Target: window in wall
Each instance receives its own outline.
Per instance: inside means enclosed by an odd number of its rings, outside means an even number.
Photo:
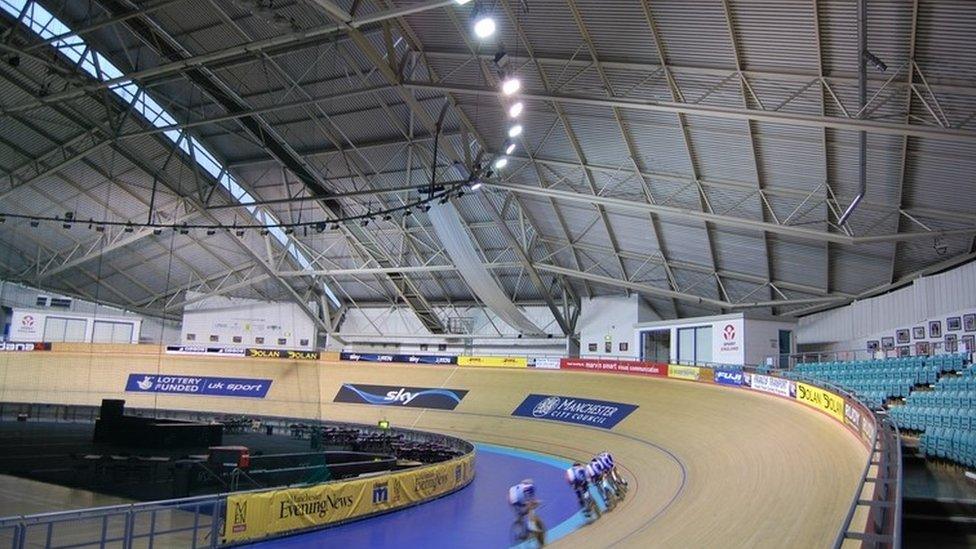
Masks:
[[[428,344],[420,344],[420,350],[423,351],[427,351],[429,347]]]
[[[588,351],[591,352],[597,352],[597,350],[598,348],[596,343],[592,343],[588,344]]]
[[[300,339],[300,346],[308,346],[309,344],[309,340],[307,339]]]
[[[209,341],[212,342],[219,342],[219,336],[217,335],[213,335],[213,334],[209,336]]]
[[[618,346],[619,351],[626,352],[629,348],[629,344],[626,342],[620,342]]]
[[[686,364],[707,363],[712,361],[712,341],[711,337],[712,331],[712,326],[704,326],[700,327],[678,328],[678,350],[677,355],[679,363]]]
[[[131,343],[134,329],[134,325],[129,322],[116,322],[100,320],[95,320],[93,327],[92,342],[99,343]]]
[[[641,332],[641,356],[643,360],[658,363],[666,363],[670,362],[671,335],[671,329],[665,329],[661,330],[653,330]]]
[[[282,346],[287,345],[287,338],[280,338],[277,340],[277,344]]]
[[[438,351],[446,351],[447,349],[447,345],[445,344],[438,344]]]
[[[265,338],[263,337],[255,337],[255,344],[259,345],[263,345],[265,342]]]
[[[195,341],[196,339],[196,335],[193,333],[187,333],[186,336],[186,340],[189,341]]]
[[[233,336],[232,338],[232,342],[235,343],[242,343],[242,336]]]
[[[86,338],[87,319],[79,319],[56,317],[49,316],[45,320],[43,341],[48,342],[84,342]]]

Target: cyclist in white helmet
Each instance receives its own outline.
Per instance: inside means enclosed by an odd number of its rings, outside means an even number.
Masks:
[[[535,513],[535,509],[541,504],[537,498],[534,484],[531,479],[526,479],[509,488],[508,500],[516,514],[516,520],[513,526],[513,536],[516,542],[520,542],[532,537],[537,541],[540,547],[545,544],[545,526]]]

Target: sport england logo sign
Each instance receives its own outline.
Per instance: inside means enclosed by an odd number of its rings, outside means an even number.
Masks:
[[[238,378],[198,377],[172,375],[140,374],[130,374],[125,388],[126,392],[143,392],[198,395],[215,396],[227,396],[257,398],[264,398],[269,390],[272,380],[262,379]]]
[[[543,419],[596,427],[607,429],[611,429],[639,407],[635,405],[563,396],[531,394],[512,412],[513,416]]]
[[[350,384],[342,384],[342,386],[334,398],[334,402],[435,409],[446,410],[454,410],[468,392],[467,390],[436,388],[429,388]]]

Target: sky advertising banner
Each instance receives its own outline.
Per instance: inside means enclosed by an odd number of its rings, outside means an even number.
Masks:
[[[352,352],[340,352],[340,360],[347,361],[361,362],[400,363],[425,364],[457,364],[457,356],[439,355],[413,354],[364,353]]]
[[[344,383],[334,398],[334,402],[437,409],[446,410],[454,410],[468,392],[467,390],[435,388],[354,384]]]

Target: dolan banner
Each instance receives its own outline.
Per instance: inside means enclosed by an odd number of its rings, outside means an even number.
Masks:
[[[310,361],[319,360],[320,356],[319,352],[315,351],[293,350],[271,349],[266,349],[248,348],[246,351],[246,356],[256,358],[271,358],[291,360],[308,360]]]
[[[528,364],[526,357],[485,356],[458,356],[457,361],[458,365],[463,366],[493,367],[526,368]]]
[[[447,494],[468,484],[474,477],[474,453],[450,461],[390,475],[327,483],[303,488],[283,489],[233,495],[228,495],[223,538],[223,543],[236,543],[306,529],[315,528],[404,507]]]
[[[801,382],[796,382],[796,399],[801,402],[826,413],[832,416],[843,424],[844,422],[844,399],[840,396],[815,386],[806,384]]]

